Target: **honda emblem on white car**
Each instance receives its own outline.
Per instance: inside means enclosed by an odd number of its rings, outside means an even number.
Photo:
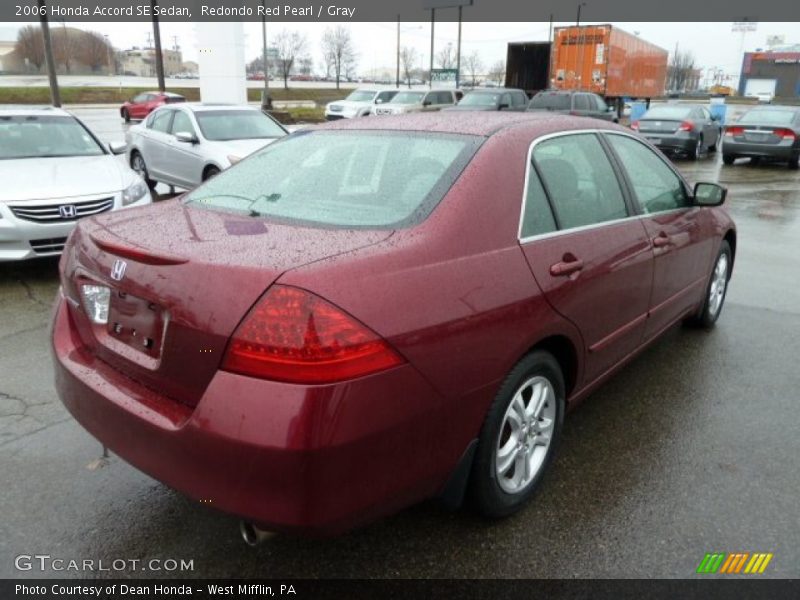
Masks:
[[[110,275],[113,280],[117,281],[121,281],[123,278],[126,270],[127,264],[124,260],[116,259],[112,267]]]
[[[77,215],[76,207],[73,205],[60,205],[59,208],[59,213],[62,219],[68,219],[75,218]]]

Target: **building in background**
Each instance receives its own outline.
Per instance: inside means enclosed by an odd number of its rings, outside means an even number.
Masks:
[[[24,62],[16,51],[17,35],[17,29],[9,27],[0,27],[0,74],[19,73],[24,71],[25,66]]]
[[[155,77],[156,73],[155,52],[155,48],[141,48],[136,47],[121,52],[121,69],[123,74],[128,75],[146,77]],[[162,49],[164,73],[165,77],[171,77],[184,71],[184,65],[181,50]]]
[[[775,46],[767,51],[746,52],[744,56],[739,83],[739,95],[750,96],[760,93],[766,93],[779,98],[795,98],[800,97],[800,44],[793,45]]]

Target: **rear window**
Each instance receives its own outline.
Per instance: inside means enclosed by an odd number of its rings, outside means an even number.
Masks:
[[[693,109],[692,107],[668,106],[656,106],[649,109],[646,113],[643,118],[650,119],[675,120],[680,120],[688,118]]]
[[[448,190],[479,146],[481,138],[471,136],[427,133],[344,131],[301,132],[271,145],[205,183],[186,197],[186,202],[196,206],[306,224],[347,228],[394,228],[414,225],[425,219]]]
[[[555,110],[570,110],[570,94],[563,94],[540,92],[532,99],[528,108]]]
[[[762,109],[756,109],[748,112],[737,121],[737,124],[752,125],[767,125],[786,126],[791,125],[797,112],[788,110]]]

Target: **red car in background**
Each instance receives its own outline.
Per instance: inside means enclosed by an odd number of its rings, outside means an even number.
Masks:
[[[186,102],[185,96],[168,92],[156,92],[141,93],[123,104],[120,109],[120,114],[126,123],[132,120],[142,120],[154,110],[159,107],[165,104],[171,103]]]
[[[290,135],[247,158],[179,199],[79,221],[60,262],[61,284],[52,330],[57,390],[66,407],[92,435],[136,467],[192,497],[244,518],[242,535],[253,544],[265,529],[336,533],[433,496],[458,506],[465,497],[485,516],[505,516],[521,508],[533,494],[553,456],[564,414],[671,325],[685,320],[710,328],[720,315],[736,252],[736,227],[723,207],[726,191],[712,182],[690,186],[658,150],[622,126],[590,119],[546,114],[454,112],[344,121]]]

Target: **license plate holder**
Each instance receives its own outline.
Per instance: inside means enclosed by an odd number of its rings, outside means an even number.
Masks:
[[[165,324],[164,311],[156,304],[147,300],[116,290],[112,290],[110,302],[107,329],[109,336],[153,358],[160,357]]]
[[[752,142],[761,143],[768,141],[769,134],[761,133],[745,133],[745,139]]]

